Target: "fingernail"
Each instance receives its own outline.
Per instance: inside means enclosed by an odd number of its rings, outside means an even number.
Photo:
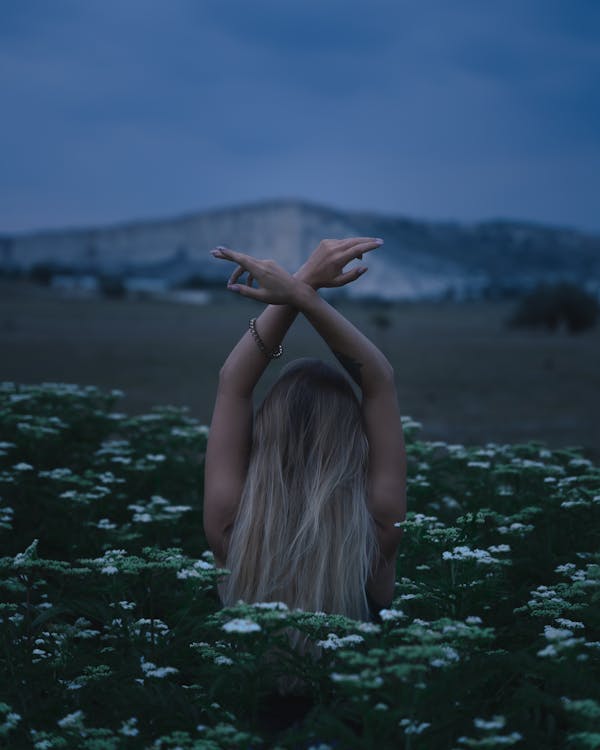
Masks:
[[[368,269],[365,267],[364,267],[360,269],[360,273],[361,275],[367,271]]]
[[[375,240],[374,241],[380,244],[383,244],[384,240],[381,238],[375,238]]]
[[[230,290],[235,291],[239,291],[239,285],[232,284],[228,284],[227,287]]]
[[[220,250],[216,249],[212,249],[210,252],[213,256],[217,257],[221,255]]]

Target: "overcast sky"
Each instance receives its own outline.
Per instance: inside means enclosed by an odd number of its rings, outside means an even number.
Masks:
[[[344,209],[363,209],[418,218],[470,221],[509,217],[600,231],[600,1],[590,0],[235,0],[3,0],[0,5],[0,232],[109,223],[133,219],[156,218],[271,198],[301,198]]]

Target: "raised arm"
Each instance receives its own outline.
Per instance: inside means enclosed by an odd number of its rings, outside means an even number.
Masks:
[[[207,540],[219,565],[224,564],[229,534],[236,515],[247,471],[251,445],[253,412],[252,394],[257,383],[271,361],[258,347],[248,327],[221,367],[206,452],[205,468],[203,523]],[[256,329],[268,352],[274,351],[283,340],[298,312],[297,308],[290,303],[269,304],[256,319]],[[331,262],[326,266],[320,262],[320,251],[318,247],[306,263],[293,276],[315,290],[321,286],[341,286],[359,277],[359,268],[342,274],[340,264]],[[216,258],[234,260],[238,254],[220,246],[211,251]],[[240,287],[236,283],[245,269],[238,265],[229,278],[228,288]],[[250,274],[245,285],[247,289],[252,289],[252,275]]]
[[[253,403],[252,396],[255,385],[271,360],[259,349],[248,327],[227,358],[220,370],[215,403],[207,442],[205,464],[203,521],[205,533],[218,565],[224,565],[228,537],[236,515],[247,471],[251,444],[253,413]],[[283,339],[297,314],[296,309],[286,305],[269,305],[256,319],[256,328],[268,351],[272,351]]]
[[[371,514],[378,523],[389,530],[389,543],[383,554],[393,554],[403,530],[393,526],[394,522],[404,520],[406,513],[406,454],[393,368],[382,352],[348,320],[309,287],[304,287],[299,292],[297,305],[362,390],[362,409],[369,446],[368,498]]]
[[[406,452],[392,365],[380,350],[352,324],[308,286],[300,290],[296,304],[330,348],[362,390],[362,413],[369,446],[369,459],[367,481],[367,506],[376,525],[380,555],[367,583],[367,591],[380,608],[391,606],[394,594],[397,553],[404,529],[394,524],[405,520],[407,507],[406,484]]]
[[[311,286],[291,276],[273,261],[256,259],[239,253],[229,253],[228,259],[236,262],[255,277],[261,287],[257,289],[242,285],[234,285],[231,289],[245,296],[275,304],[291,304],[302,312],[359,385],[363,393],[362,408],[370,448],[368,478],[368,503],[370,511],[380,530],[380,541],[383,560],[389,565],[394,560],[403,530],[393,525],[406,517],[406,454],[392,366],[381,351],[349,321],[318,295]],[[379,245],[372,239],[368,242],[357,242],[353,240],[321,242],[322,253],[316,268],[324,268],[330,258],[335,257],[337,264],[342,266]]]

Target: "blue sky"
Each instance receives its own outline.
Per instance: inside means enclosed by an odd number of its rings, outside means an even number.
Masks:
[[[494,218],[514,218],[600,231],[600,3],[595,0],[413,0],[75,0],[5,0],[0,5],[0,165],[0,232],[113,223],[133,219],[156,218],[271,198],[301,198],[345,209],[362,209],[426,219],[476,221]]]

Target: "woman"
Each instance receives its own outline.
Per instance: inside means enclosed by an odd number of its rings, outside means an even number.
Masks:
[[[353,282],[367,269],[363,266],[345,271],[343,266],[382,245],[382,239],[355,237],[342,240],[323,240],[303,266],[292,276],[272,260],[262,260],[222,247],[210,251],[214,256],[237,264],[227,284],[232,292],[267,303],[266,309],[250,325],[221,368],[205,463],[204,529],[217,565],[231,571],[217,586],[224,606],[238,602],[282,601],[292,608],[341,614],[360,620],[377,619],[379,609],[391,606],[394,590],[397,551],[403,530],[394,525],[406,516],[406,455],[392,367],[380,350],[317,293],[320,287],[338,287]],[[252,391],[268,364],[281,353],[281,342],[299,311],[322,337],[363,393],[360,402],[346,377],[334,367],[314,359],[298,360],[285,367],[253,418]],[[304,653],[308,643],[296,633],[291,642]],[[247,284],[236,283],[246,271]]]

